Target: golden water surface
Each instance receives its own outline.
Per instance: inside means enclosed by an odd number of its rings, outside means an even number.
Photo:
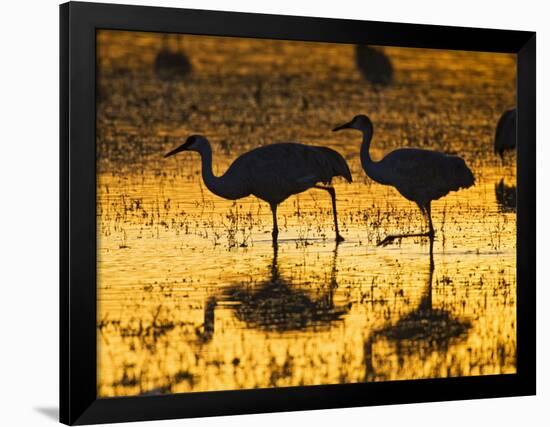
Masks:
[[[357,68],[353,45],[189,36],[162,37],[153,33],[98,32],[97,152],[98,300],[98,393],[101,397],[511,373],[516,371],[516,270],[515,159],[512,154],[503,162],[492,153],[494,129],[501,112],[515,103],[515,59],[513,55],[397,48],[384,48],[394,67],[393,84],[380,88],[366,82]],[[205,134],[212,143],[215,173],[222,174],[233,159],[251,148],[278,141],[296,141],[335,148],[347,159],[355,182],[335,179],[340,227],[346,240],[336,247],[328,193],[314,189],[290,198],[279,207],[279,248],[271,246],[271,214],[268,205],[251,196],[233,203],[212,195],[201,181],[199,155],[189,152],[165,159],[163,154],[182,143],[191,132]],[[451,194],[432,205],[436,234],[432,260],[428,240],[421,238],[404,239],[384,248],[375,245],[388,234],[417,232],[425,227],[418,208],[392,188],[367,179],[359,163],[360,134],[353,131],[333,133],[329,130],[361,113],[370,115],[375,129],[371,152],[376,160],[398,147],[413,146],[455,153],[463,157],[476,176],[475,187]],[[153,67],[161,48],[184,54],[190,64],[190,72],[166,77]]]

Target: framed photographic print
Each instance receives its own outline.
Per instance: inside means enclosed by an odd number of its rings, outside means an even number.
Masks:
[[[60,413],[63,424],[82,424],[524,395],[535,394],[535,33],[527,32],[70,2],[60,7],[61,256],[61,380]]]

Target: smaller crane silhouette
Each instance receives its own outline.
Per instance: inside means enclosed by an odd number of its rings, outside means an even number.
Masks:
[[[456,191],[462,188],[468,188],[474,185],[475,180],[471,171],[466,165],[462,158],[435,151],[413,148],[403,148],[392,151],[379,161],[372,161],[369,151],[374,129],[371,121],[366,115],[357,115],[351,121],[333,129],[335,131],[346,129],[353,129],[358,130],[364,134],[360,152],[360,160],[365,173],[376,182],[395,187],[403,197],[417,204],[423,215],[427,218],[429,230],[427,233],[404,234],[387,236],[379,245],[385,245],[391,243],[394,239],[406,237],[425,236],[431,237],[435,235],[431,214],[431,202],[445,196],[451,191]]]

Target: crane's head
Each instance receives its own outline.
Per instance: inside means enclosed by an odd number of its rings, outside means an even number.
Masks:
[[[195,151],[200,153],[204,147],[205,147],[209,144],[207,138],[201,135],[191,135],[186,139],[185,143],[181,145],[175,149],[169,152],[164,156],[165,158],[176,154],[183,151]]]
[[[342,125],[335,127],[332,131],[337,131],[345,129],[355,129],[363,132],[367,132],[372,133],[373,127],[371,120],[365,115],[356,115],[351,121]]]

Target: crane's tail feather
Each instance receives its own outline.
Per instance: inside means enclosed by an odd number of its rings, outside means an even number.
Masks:
[[[328,171],[332,169],[332,175],[329,179],[333,176],[340,176],[344,178],[348,183],[352,183],[352,177],[350,169],[346,161],[338,152],[327,147],[315,147],[323,153],[326,164],[323,168]]]
[[[353,180],[352,177],[350,170],[346,162],[344,162],[345,166],[345,170],[343,172],[342,170],[341,176],[345,178],[348,183],[352,183]]]
[[[475,183],[475,177],[472,172],[468,167],[466,167],[464,172],[464,176],[462,188],[467,188],[471,187],[476,184]]]
[[[475,178],[471,170],[462,158],[457,156],[449,156],[444,168],[440,170],[442,179],[448,184],[448,189],[451,191],[457,191],[460,189],[466,189],[472,187],[475,183]]]
[[[344,178],[349,184],[353,181],[350,169],[345,159],[338,153],[336,153],[336,159],[334,167],[335,171],[336,174]]]
[[[458,188],[461,188],[466,189],[472,187],[475,183],[475,178],[472,172],[465,163],[462,159],[460,159],[462,164],[459,170],[460,172],[458,178]]]

